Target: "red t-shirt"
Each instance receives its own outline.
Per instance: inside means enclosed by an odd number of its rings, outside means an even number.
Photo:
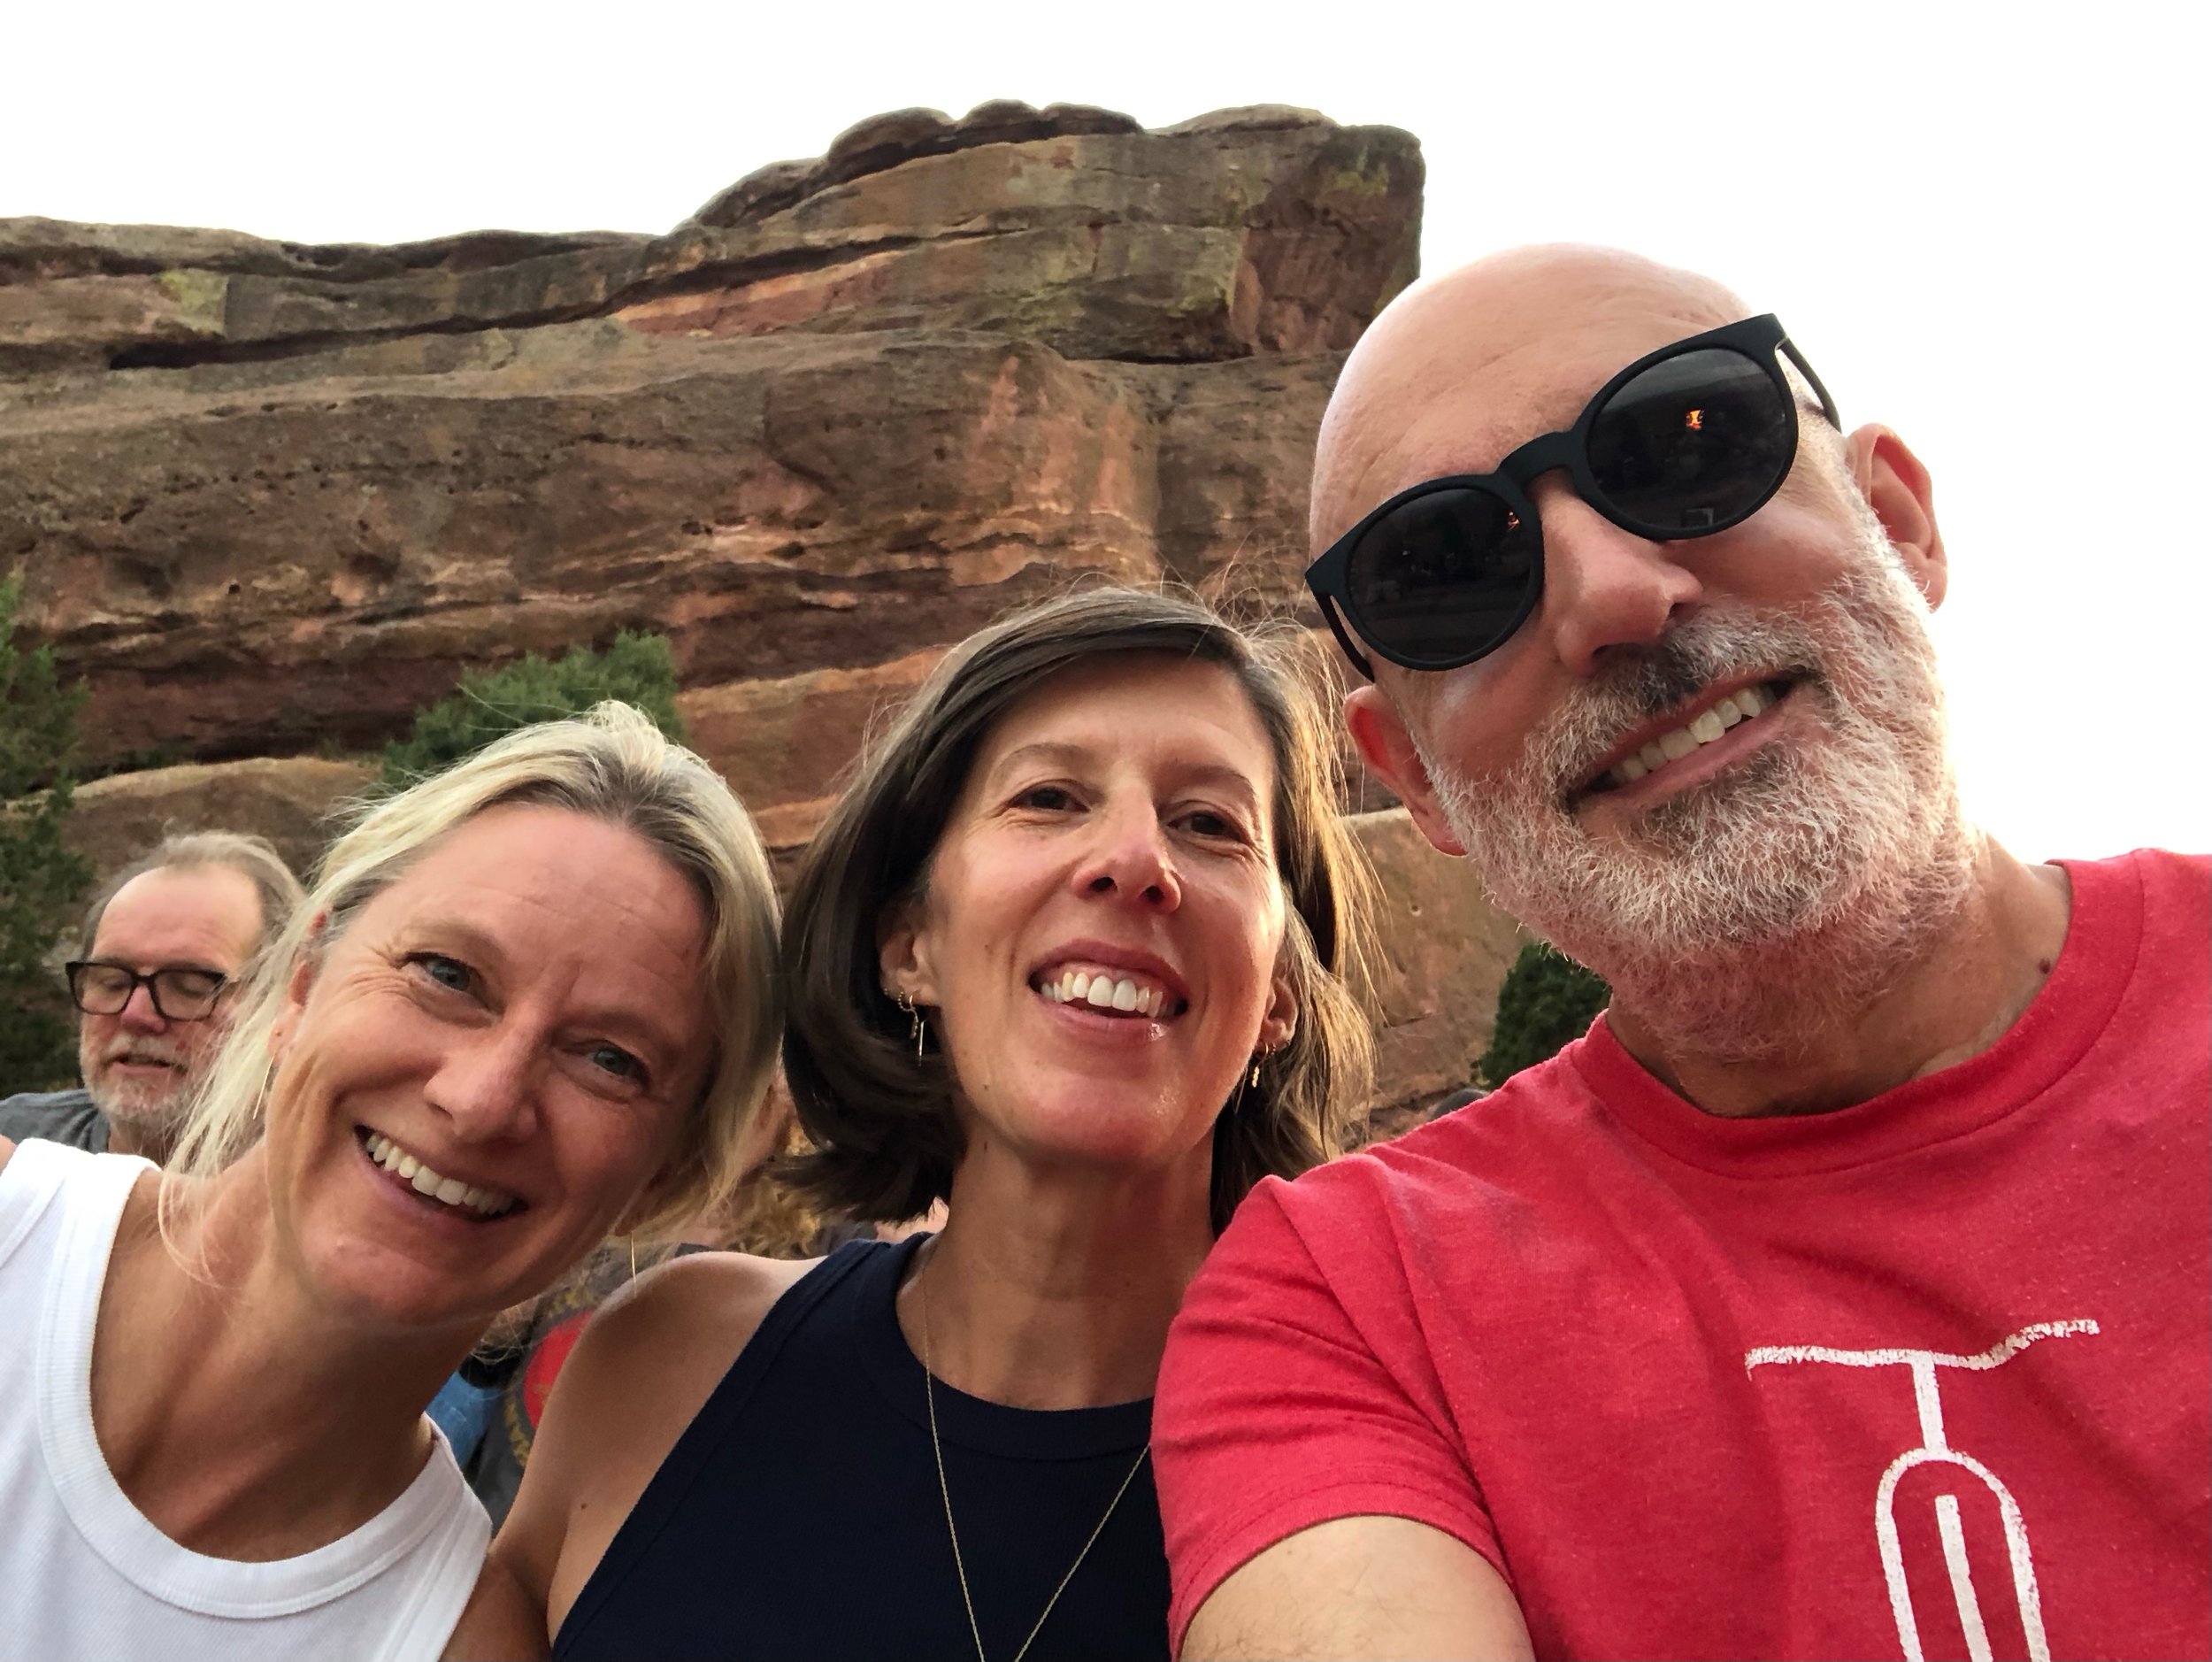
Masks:
[[[1394,1514],[1442,1529],[1486,1558],[1515,1589],[1539,1657],[2207,1657],[2212,1635],[2212,863],[2152,851],[2075,866],[2069,939],[2042,991],[1995,1046],[1956,1066],[1824,1116],[1727,1120],[1699,1113],[1633,1062],[1601,1020],[1586,1037],[1488,1097],[1402,1138],[1251,1196],[1196,1279],[1171,1335],[1155,1407],[1157,1477],[1175,1584],[1170,1630],[1179,1651],[1194,1611],[1237,1566],[1299,1529],[1340,1516]]]

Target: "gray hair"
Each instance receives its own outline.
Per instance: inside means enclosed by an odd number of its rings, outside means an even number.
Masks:
[[[283,930],[304,896],[303,886],[273,845],[262,836],[209,829],[165,836],[155,848],[113,876],[99,891],[83,916],[79,951],[89,957],[107,908],[125,887],[137,878],[156,871],[222,868],[234,871],[252,881],[259,902],[260,919],[257,940],[263,948]]]

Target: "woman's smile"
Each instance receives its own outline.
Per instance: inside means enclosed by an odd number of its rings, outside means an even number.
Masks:
[[[953,1061],[964,1109],[1017,1146],[1090,1162],[1203,1158],[1213,1118],[1285,1016],[1278,970],[1286,908],[1273,856],[1274,758],[1265,732],[1226,669],[1205,663],[1138,656],[1045,682],[1002,718],[982,743],[931,866],[925,896],[887,943],[887,974],[910,993]]]
[[[1181,976],[1166,962],[1149,953],[1087,940],[1070,943],[1053,953],[1029,978],[1030,988],[1047,1003],[1065,1007],[1066,1016],[1087,1018],[1079,1031],[1113,1030],[1139,1026],[1149,1029],[1149,1036],[1156,1037],[1189,1010],[1189,998]]]
[[[483,1223],[504,1217],[527,1206],[518,1196],[484,1182],[473,1182],[436,1168],[393,1139],[363,1126],[355,1127],[356,1140],[380,1183],[435,1213],[467,1222]]]

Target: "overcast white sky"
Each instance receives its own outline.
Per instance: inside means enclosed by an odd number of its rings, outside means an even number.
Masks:
[[[530,6],[385,0],[375,5],[81,4],[14,8],[0,122],[0,214],[224,227],[291,240],[391,242],[485,227],[660,231],[763,162],[817,154],[852,120],[908,104],[959,112],[989,97],[1103,104],[1158,126],[1227,104],[1282,102],[1416,132],[1428,160],[1424,266],[1433,272],[1509,243],[1556,238],[1617,243],[1711,272],[1786,321],[1854,423],[1879,419],[1901,432],[1935,473],[1954,578],[1939,624],[1969,802],[2025,857],[2212,844],[2200,676],[2212,606],[2202,438],[2205,173],[2202,8],[2177,5],[1553,4],[1305,7],[1118,0],[1116,4]]]

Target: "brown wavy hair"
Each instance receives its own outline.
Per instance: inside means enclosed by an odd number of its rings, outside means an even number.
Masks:
[[[1259,1085],[1234,1093],[1214,1127],[1210,1212],[1216,1232],[1263,1175],[1293,1176],[1340,1152],[1349,1116],[1364,1104],[1371,1082],[1372,1027],[1363,1008],[1373,875],[1338,815],[1340,779],[1315,687],[1318,668],[1309,636],[1291,624],[1246,630],[1186,594],[1097,586],[1030,605],[981,630],[950,653],[867,752],[808,850],[787,908],[782,952],[788,1011],[784,1046],[785,1072],[810,1148],[784,1162],[780,1174],[818,1204],[871,1221],[910,1219],[947,1196],[964,1147],[951,1101],[955,1082],[941,1053],[916,1057],[908,1017],[881,988],[877,927],[888,908],[922,895],[938,843],[986,735],[1014,704],[1052,676],[1102,657],[1149,653],[1222,666],[1241,687],[1271,745],[1276,775],[1272,815],[1279,876],[1287,902],[1283,963],[1301,1012],[1291,1041],[1261,1062]]]

